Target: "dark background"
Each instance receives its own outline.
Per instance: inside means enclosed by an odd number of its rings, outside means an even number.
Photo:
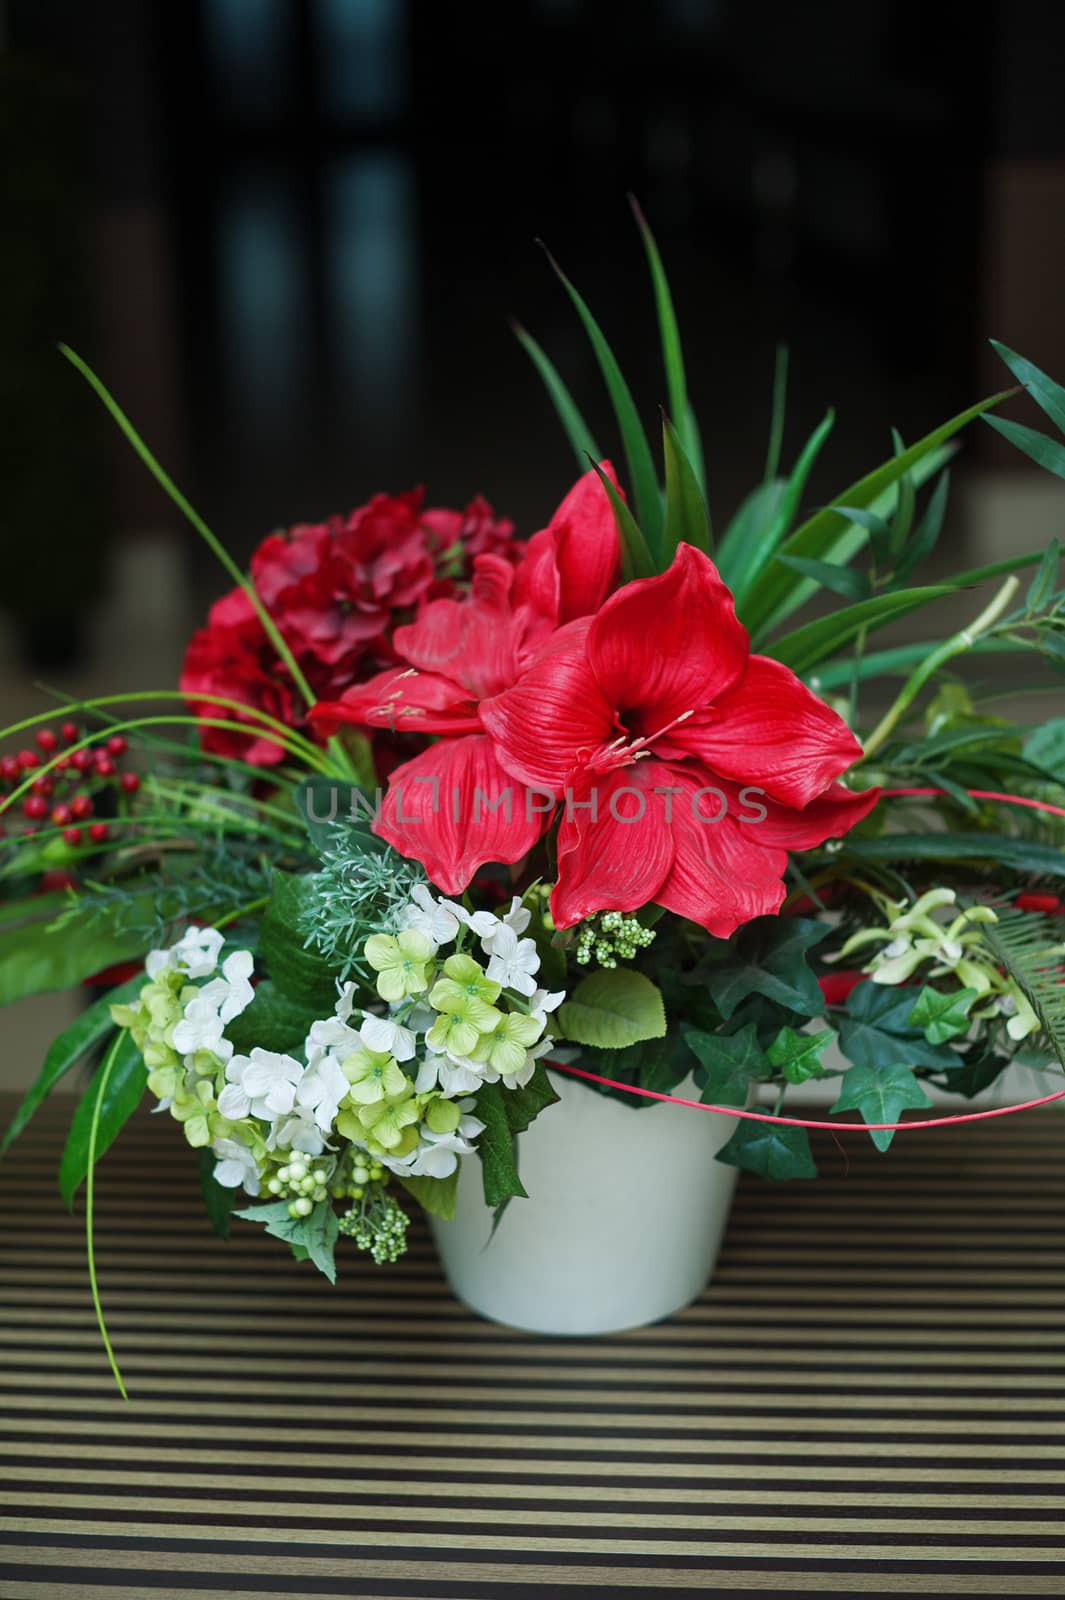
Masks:
[[[1060,5],[794,4],[516,0],[484,7],[413,0],[0,0],[0,149],[7,244],[0,279],[0,530],[4,604],[30,663],[77,655],[93,596],[102,593],[119,542],[175,525],[174,515],[103,424],[91,396],[53,350],[58,337],[76,345],[102,374],[194,501],[242,559],[269,528],[351,507],[376,491],[425,483],[431,502],[459,504],[481,490],[529,532],[541,525],[573,475],[572,457],[507,319],[519,315],[560,366],[601,437],[609,435],[605,404],[574,314],[534,240],[544,237],[600,316],[649,419],[663,396],[645,262],[624,196],[635,190],[655,228],[674,283],[694,399],[707,438],[712,510],[721,523],[762,471],[774,345],[790,344],[792,379],[785,462],[831,403],[839,420],[811,490],[826,496],[889,452],[891,424],[912,439],[1005,377],[985,352],[989,333],[1013,343],[1060,378],[1065,370],[1065,7]],[[198,607],[220,585],[189,535],[187,567]],[[968,450],[969,468],[1012,467],[985,429]]]

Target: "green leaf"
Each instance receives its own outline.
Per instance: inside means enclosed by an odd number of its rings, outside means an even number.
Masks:
[[[97,1000],[51,1043],[38,1076],[24,1097],[0,1144],[1,1156],[26,1126],[38,1107],[58,1081],[114,1028],[110,1013],[110,1005],[136,998],[147,980],[143,973],[108,992]]]
[[[1010,1057],[996,1055],[992,1053],[974,1054],[963,1055],[955,1054],[955,1064],[946,1070],[942,1086],[947,1092],[972,1097],[990,1087],[1011,1063]]]
[[[898,558],[909,537],[912,526],[916,502],[916,487],[913,475],[909,472],[899,480],[895,512],[891,522],[887,554],[889,559]],[[892,434],[896,455],[904,454],[905,446],[900,435],[893,429]]]
[[[763,478],[763,486],[768,485],[778,474],[782,449],[785,420],[789,355],[787,346],[782,344],[777,346],[775,354],[770,425],[766,460]]]
[[[813,1033],[800,1032],[789,1026],[784,1026],[767,1050],[768,1063],[788,1082],[796,1085],[823,1074],[824,1070],[820,1058],[824,1050],[837,1037],[832,1029],[821,1029]]]
[[[662,506],[653,456],[629,389],[611,348],[585,301],[548,252],[548,260],[574,305],[591,343],[614,409],[625,452],[638,520],[654,551],[659,547],[662,526]]]
[[[782,549],[785,554],[828,560],[838,557],[838,545],[848,531],[848,524],[835,507],[842,504],[854,508],[870,507],[874,500],[981,414],[1007,397],[1010,391],[1002,391],[959,413],[900,454],[895,455],[837,496],[831,506],[815,514],[790,537]],[[747,602],[742,619],[751,632],[758,632],[774,617],[788,590],[787,572],[778,566],[769,568]]]
[[[312,842],[319,853],[335,847],[337,831],[342,829],[346,839],[368,854],[383,854],[391,847],[371,832],[374,798],[363,786],[337,780],[326,775],[312,775],[302,779],[294,788],[294,799],[296,808]]]
[[[752,540],[759,543],[774,525],[787,484],[784,479],[775,478],[759,485],[746,496],[729,522],[717,546],[715,560],[723,579],[734,594],[738,578],[749,558],[749,547]]]
[[[73,989],[85,979],[115,963],[144,955],[149,941],[145,932],[127,932],[85,912],[66,921],[62,928],[51,929],[46,919],[39,918],[0,928],[0,1007],[31,995],[52,991]],[[32,901],[29,910],[37,909]]]
[[[691,1056],[685,1045],[685,1033],[672,1031],[659,1038],[645,1041],[619,1050],[597,1051],[594,1060],[596,1069],[602,1076],[659,1093],[671,1094],[692,1070]],[[655,1102],[647,1098],[632,1096],[604,1089],[604,1093],[618,1098],[636,1111],[649,1109]],[[680,1004],[690,1005],[691,990]]]
[[[1056,589],[1061,556],[1061,550],[1057,539],[1052,539],[1029,587],[1026,598],[1025,607],[1026,613],[1030,615],[1043,609]]]
[[[861,632],[867,635],[888,623],[952,592],[956,584],[948,583],[882,594],[838,610],[798,628],[768,645],[767,652],[797,673],[805,673]]]
[[[948,1046],[929,1043],[920,1028],[911,1025],[910,1016],[914,1006],[913,993],[904,987],[900,989],[865,981],[856,986],[848,998],[846,1014],[839,1021],[841,1048],[844,1055],[853,1065],[878,1069],[901,1064],[909,1068],[917,1064],[941,1071],[954,1063],[954,1051]]]
[[[866,574],[848,567],[797,557],[780,556],[779,560],[789,567],[812,580],[820,586],[854,600],[868,599],[871,594],[870,581]]]
[[[507,1089],[504,1096],[504,1106],[509,1128],[515,1135],[523,1132],[544,1109],[559,1102],[559,1096],[553,1086],[542,1061],[538,1061],[532,1077],[526,1085]]]
[[[920,522],[904,547],[901,560],[897,562],[893,576],[893,583],[900,584],[922,565],[935,549],[942,527],[948,502],[950,475],[945,469],[940,476],[929,498]]]
[[[679,543],[686,542],[709,555],[712,551],[712,538],[708,513],[700,486],[688,457],[684,452],[675,429],[669,420],[663,418],[663,442],[666,484],[665,524],[663,538],[663,563],[671,560]]]
[[[232,1212],[235,1217],[264,1225],[266,1233],[289,1243],[297,1259],[309,1259],[330,1282],[335,1284],[336,1276],[334,1253],[339,1230],[338,1222],[332,1202],[328,1199],[318,1202],[308,1216],[292,1218],[288,1211],[289,1201],[281,1201]]]
[[[783,489],[773,522],[759,540],[740,551],[734,563],[734,592],[742,620],[746,620],[745,606],[748,598],[792,525],[813,466],[834,424],[834,413],[831,408],[806,443]]]
[[[321,1007],[292,999],[282,992],[272,980],[265,980],[257,985],[253,999],[243,1012],[226,1026],[226,1036],[239,1054],[247,1054],[256,1046],[279,1053],[291,1053],[302,1045],[313,1022],[332,1012],[336,996],[324,1012]]]
[[[336,1003],[335,975],[319,954],[304,947],[303,937],[299,931],[302,911],[313,890],[307,879],[274,870],[270,897],[260,928],[260,949],[276,988],[290,1001],[316,1010],[319,1016],[329,1015]]]
[[[993,339],[989,342],[1013,374],[1045,413],[1065,433],[1065,390],[1040,369],[998,341]]]
[[[203,1147],[198,1150],[200,1187],[207,1215],[214,1233],[225,1240],[230,1236],[231,1218],[237,1193],[235,1189],[219,1184],[213,1175],[217,1158],[209,1147]]]
[[[622,556],[622,572],[625,580],[653,575],[657,569],[648,545],[628,506],[602,468],[594,460],[590,463],[598,476],[606,492],[611,505],[620,541]]]
[[[513,331],[538,371],[576,457],[580,471],[585,471],[586,456],[596,461],[602,460],[602,453],[558,372],[542,348],[520,324],[512,323]]]
[[[897,1060],[890,1065],[852,1064],[843,1075],[840,1093],[831,1111],[858,1110],[867,1124],[899,1122],[902,1109],[930,1107],[931,1101],[910,1067]],[[873,1143],[881,1151],[886,1150],[894,1137],[893,1130],[873,1129],[870,1134]]]
[[[643,241],[652,279],[667,388],[669,410],[676,423],[683,450],[690,463],[697,488],[705,492],[705,479],[699,434],[688,399],[681,341],[669,284],[654,237],[634,196],[630,195],[630,204]]]
[[[478,1140],[477,1150],[481,1161],[484,1197],[487,1205],[493,1209],[503,1205],[513,1197],[528,1197],[518,1175],[514,1133],[510,1126],[504,1101],[509,1091],[499,1083],[482,1085],[476,1096],[476,1115],[486,1125]]]
[[[829,925],[813,919],[764,917],[750,922],[736,934],[722,952],[713,953],[693,974],[706,983],[722,1016],[727,1019],[753,993],[758,993],[803,1016],[824,1015],[825,1003],[816,976],[807,961],[807,952],[829,936]]]
[[[717,1154],[717,1159],[728,1164],[751,1171],[767,1179],[778,1181],[816,1178],[817,1172],[806,1130],[789,1126],[775,1127],[769,1122],[744,1121],[740,1123],[727,1143]]]
[[[1065,478],[1065,445],[1030,427],[997,417],[986,417],[985,421],[1035,463],[1056,476]]]
[[[835,508],[841,516],[854,525],[862,528],[868,533],[875,561],[882,566],[886,566],[890,560],[891,548],[891,529],[883,517],[869,510],[840,505]]]
[[[683,1035],[684,1041],[699,1063],[694,1072],[694,1078],[702,1091],[701,1100],[707,1105],[745,1106],[753,1082],[771,1076],[769,1063],[759,1044],[754,1024],[750,1023],[733,1035],[714,1034],[691,1029]]]
[[[1044,723],[1028,736],[1024,744],[1024,754],[1028,760],[1041,767],[1060,781],[1065,781],[1065,718],[1057,718]]]
[[[455,1213],[459,1166],[447,1178],[435,1178],[423,1176],[405,1177],[397,1175],[396,1181],[418,1202],[427,1213],[445,1220],[452,1220]]]
[[[849,838],[846,846],[848,853],[861,859],[880,859],[899,864],[911,860],[932,860],[946,862],[965,860],[985,861],[994,866],[1057,878],[1065,878],[1065,853],[1055,847],[1003,834],[979,833],[963,834],[932,832],[926,834],[892,834],[877,838]]]
[[[141,1101],[147,1082],[147,1069],[140,1053],[129,1034],[123,1034],[109,1076],[101,1105],[95,1152],[97,1162],[110,1146]],[[90,1134],[105,1061],[97,1069],[75,1111],[61,1160],[59,1172],[59,1189],[68,1210],[72,1208],[74,1197],[87,1172]]]
[[[619,967],[590,973],[580,981],[558,1013],[561,1031],[568,1040],[602,1049],[618,1049],[644,1040],[663,1036],[666,1032],[666,1018],[661,992],[643,973]]]
[[[923,1030],[927,1040],[934,1045],[944,1044],[951,1039],[968,1031],[969,1025],[968,1013],[977,995],[977,990],[966,988],[946,993],[924,986],[908,1018],[909,1024]]]

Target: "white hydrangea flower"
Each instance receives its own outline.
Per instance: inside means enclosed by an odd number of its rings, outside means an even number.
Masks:
[[[435,946],[452,942],[457,934],[460,923],[465,918],[455,915],[462,909],[451,902],[437,902],[426,884],[415,884],[411,891],[411,901],[400,912],[398,922],[400,930],[412,929],[420,933]]]
[[[230,1022],[242,1013],[254,998],[254,989],[250,981],[254,965],[254,957],[250,951],[235,951],[226,958],[222,966],[222,975],[213,979],[200,990],[200,997],[215,1004],[223,1024]]]
[[[544,1030],[548,1026],[548,1013],[554,1012],[563,1002],[566,998],[566,991],[549,992],[543,989],[538,988],[529,996],[529,1014]]]
[[[481,935],[483,948],[490,955],[494,952],[496,939],[501,929],[507,928],[517,935],[524,934],[531,920],[531,911],[523,905],[520,897],[514,896],[507,912],[500,917],[492,916],[493,927]],[[475,927],[474,931],[480,933],[480,929]]]
[[[215,972],[225,936],[218,930],[213,928],[190,927],[178,942],[169,949],[150,951],[146,960],[147,976],[154,981],[166,971],[178,971],[193,979],[207,977]]]
[[[334,1057],[324,1053],[314,1064],[310,1065],[296,1087],[296,1099],[298,1106],[313,1111],[318,1126],[325,1133],[330,1132],[341,1102],[349,1091],[350,1084]]]
[[[521,939],[513,927],[503,921],[490,937],[490,955],[487,971],[488,978],[506,988],[510,988],[529,997],[536,992],[535,974],[539,971],[540,961],[535,942],[530,938]],[[489,941],[485,940],[485,948],[489,948]]]
[[[361,1040],[358,1032],[337,1016],[313,1022],[305,1040],[304,1049],[309,1065],[316,1065],[324,1054],[331,1053],[338,1059],[342,1059],[360,1047]]]
[[[379,1053],[392,1055],[397,1062],[404,1062],[413,1059],[416,1053],[417,1039],[415,1032],[389,1018],[381,1017],[366,1012],[358,1033],[362,1043],[369,1049]]]
[[[305,1108],[299,1107],[290,1115],[275,1122],[266,1140],[267,1150],[289,1150],[312,1156],[319,1156],[326,1147],[324,1135],[314,1115]]]
[[[290,1056],[254,1047],[249,1056],[234,1056],[226,1068],[227,1083],[218,1100],[218,1110],[230,1120],[238,1120],[250,1114],[268,1121],[291,1112],[294,1108],[296,1087],[306,1068]]]
[[[226,1063],[233,1054],[233,1046],[223,1035],[224,1025],[212,1000],[201,992],[185,1006],[182,1018],[175,1024],[171,1034],[174,1050],[187,1057],[201,1051],[208,1051]]]
[[[257,1162],[251,1150],[239,1141],[227,1138],[217,1138],[211,1146],[217,1159],[213,1172],[216,1182],[227,1188],[243,1187],[250,1196],[257,1196],[260,1192],[260,1180]]]
[[[338,998],[335,1008],[335,1016],[343,1022],[347,1022],[350,1018],[354,1007],[357,985],[352,981],[342,983],[337,980]]]
[[[452,1132],[437,1134],[423,1126],[419,1145],[408,1156],[393,1159],[383,1158],[382,1164],[398,1175],[446,1178],[456,1169],[459,1157],[473,1153],[475,1140],[486,1125],[471,1113],[475,1103],[471,1098],[459,1102],[459,1108],[462,1113],[458,1125]]]
[[[429,1050],[420,1065],[415,1082],[416,1091],[421,1094],[438,1087],[447,1098],[454,1098],[461,1094],[469,1094],[490,1079],[490,1069],[484,1064],[461,1059],[457,1060],[442,1053]]]

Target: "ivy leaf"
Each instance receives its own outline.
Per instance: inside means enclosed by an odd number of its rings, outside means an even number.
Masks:
[[[297,1259],[310,1259],[331,1283],[335,1283],[336,1275],[334,1252],[339,1230],[339,1224],[331,1200],[319,1201],[308,1216],[292,1218],[288,1213],[289,1202],[282,1201],[232,1212],[238,1218],[263,1224],[267,1233],[289,1243]]]
[[[876,1069],[901,1063],[906,1066],[921,1065],[937,1070],[948,1070],[955,1062],[955,1053],[949,1046],[929,1043],[920,1029],[911,1025],[910,1015],[914,1007],[913,993],[866,981],[856,986],[848,998],[846,1015],[839,1020],[842,1053],[854,1065]]]
[[[1010,1058],[989,1053],[963,1056],[955,1053],[955,1064],[945,1072],[945,1080],[941,1086],[948,1092],[973,1097],[989,1087],[1010,1064]]]
[[[715,1003],[723,1017],[729,1019],[738,1005],[756,992],[805,1017],[824,1015],[825,1003],[815,974],[807,963],[807,951],[829,935],[829,925],[813,919],[765,917],[753,920],[735,935],[721,956],[711,956],[712,965],[698,969],[700,977],[709,981]]]
[[[95,1147],[95,1158],[97,1162],[111,1145],[140,1102],[147,1084],[147,1069],[140,1053],[129,1034],[124,1033],[117,1049],[101,1104]],[[68,1210],[72,1208],[74,1195],[87,1174],[90,1134],[101,1080],[107,1061],[106,1055],[97,1068],[75,1111],[61,1160],[59,1172],[59,1189]]]
[[[333,973],[321,956],[305,947],[299,929],[306,900],[313,891],[305,878],[274,870],[270,899],[263,916],[260,932],[260,948],[276,988],[291,1001],[316,1009],[318,1017],[331,1014],[336,1002],[336,991]]]
[[[822,1029],[812,1034],[799,1032],[789,1026],[784,1026],[767,1049],[768,1063],[779,1072],[788,1083],[798,1084],[824,1073],[820,1058],[823,1051],[836,1037],[832,1029]]]
[[[237,1053],[246,1054],[255,1046],[281,1053],[289,1053],[303,1044],[312,1023],[323,1015],[322,1009],[293,999],[281,992],[272,980],[266,979],[256,987],[254,998],[241,1014],[226,1026],[226,1036],[232,1043]]]
[[[756,1027],[750,1022],[739,1032],[729,1035],[713,1034],[691,1029],[683,1035],[684,1041],[699,1063],[694,1072],[694,1079],[702,1091],[701,1100],[711,1105],[745,1106],[752,1082],[771,1075],[769,1063],[758,1042]]]
[[[742,1121],[726,1144],[717,1154],[717,1159],[775,1181],[816,1178],[817,1172],[806,1130],[787,1126],[777,1127],[767,1122]]]
[[[858,1110],[867,1123],[888,1123],[898,1121],[902,1110],[909,1108],[923,1108],[931,1105],[931,1101],[910,1067],[896,1060],[888,1065],[852,1064],[843,1075],[839,1097],[831,1109],[835,1112],[851,1109]],[[886,1151],[894,1136],[893,1130],[872,1130],[870,1135],[877,1150]]]
[[[661,992],[644,974],[631,969],[615,968],[593,972],[579,982],[569,1000],[560,1007],[558,1014],[561,1031],[570,1041],[604,1049],[618,1049],[648,1039],[665,1036],[666,1018]]]
[[[213,1230],[218,1237],[228,1239],[230,1235],[231,1216],[237,1191],[218,1183],[214,1176],[215,1156],[210,1147],[203,1147],[198,1151],[200,1185],[207,1215]]]
[[[943,993],[925,986],[908,1017],[909,1023],[923,1030],[928,1041],[934,1045],[939,1045],[967,1031],[969,1024],[968,1013],[977,995],[977,990],[966,988],[949,993]]]
[[[685,1045],[686,1030],[682,1032],[672,1031],[662,1038],[647,1041],[621,1050],[596,1052],[594,1059],[595,1068],[601,1075],[659,1093],[671,1093],[693,1070],[691,1057]],[[608,1094],[620,1099],[635,1110],[647,1109],[655,1103],[652,1099],[621,1094],[617,1091],[603,1090]]]
[[[397,1181],[422,1207],[429,1214],[448,1221],[454,1217],[460,1163],[447,1178],[435,1178],[424,1176],[402,1177],[397,1175]]]

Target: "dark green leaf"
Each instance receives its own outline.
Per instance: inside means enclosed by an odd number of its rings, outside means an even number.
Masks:
[[[485,1125],[478,1141],[478,1152],[481,1163],[485,1202],[493,1209],[504,1204],[512,1197],[528,1197],[518,1175],[514,1133],[510,1127],[504,1102],[509,1092],[499,1083],[482,1085],[476,1096],[476,1114]]]
[[[871,593],[870,581],[866,574],[852,568],[798,557],[780,556],[779,560],[802,575],[811,579],[820,586],[854,600],[868,599]]]
[[[934,1045],[940,1045],[968,1031],[969,1025],[968,1013],[977,995],[977,990],[966,988],[945,993],[924,986],[908,1018],[909,1025],[924,1030],[926,1039]]]
[[[770,427],[765,468],[762,486],[767,486],[778,474],[782,448],[786,409],[787,383],[789,355],[787,347],[782,344],[777,346],[775,357]]]
[[[970,1098],[990,1087],[1010,1064],[1010,1057],[996,1055],[992,1053],[970,1054],[965,1055],[955,1054],[955,1064],[947,1069],[942,1086],[949,1092]]]
[[[138,974],[136,978],[108,992],[90,1006],[50,1044],[40,1072],[23,1099],[0,1144],[0,1154],[4,1153],[28,1123],[38,1107],[57,1082],[114,1028],[110,1014],[111,1005],[135,998],[147,980],[144,974]]]
[[[374,816],[374,797],[364,788],[323,775],[312,775],[301,780],[296,786],[294,793],[296,808],[316,849],[323,852],[333,847],[339,830],[343,830],[344,838],[368,854],[380,854],[388,851],[389,845],[370,831]]]
[[[1065,478],[1065,445],[1027,426],[996,417],[986,417],[985,421],[1038,465],[1058,477]]]
[[[514,322],[513,330],[538,371],[576,457],[580,471],[585,470],[587,456],[597,461],[602,460],[602,453],[558,372],[541,347],[523,327]]]
[[[629,389],[611,348],[585,301],[549,253],[548,260],[569,296],[588,335],[614,408],[625,452],[638,520],[653,550],[658,549],[662,528],[662,506],[653,456]]]
[[[668,281],[654,237],[635,198],[630,195],[630,203],[643,241],[652,279],[667,388],[669,410],[676,423],[683,451],[690,463],[697,488],[705,492],[705,479],[699,433],[688,399],[681,341]]]
[[[891,522],[887,553],[889,559],[897,558],[908,540],[912,526],[916,501],[916,486],[912,473],[907,473],[899,481],[896,507]],[[892,434],[896,455],[902,455],[906,448],[900,435],[893,429]]]
[[[522,1133],[543,1110],[559,1101],[559,1097],[547,1073],[543,1061],[538,1061],[530,1081],[525,1086],[507,1089],[504,1096],[504,1108],[511,1132],[517,1134]]]
[[[945,516],[949,493],[950,471],[944,470],[938,480],[928,500],[923,516],[903,550],[902,558],[897,563],[892,580],[899,585],[919,568],[932,553],[938,541]]]
[[[825,1003],[816,976],[807,961],[807,952],[829,935],[829,925],[812,919],[763,917],[750,922],[735,935],[723,952],[715,952],[695,974],[708,985],[721,1015],[726,1019],[754,992],[762,995],[805,1017],[825,1014]]]
[[[96,1136],[95,1157],[97,1162],[108,1149],[139,1104],[147,1084],[147,1071],[142,1056],[128,1033],[123,1033],[113,1060],[101,1104]],[[108,1064],[106,1055],[93,1076],[75,1111],[61,1160],[59,1172],[59,1189],[68,1210],[72,1208],[73,1199],[87,1172],[90,1137],[101,1081]]]
[[[933,860],[946,862],[964,860],[985,861],[992,865],[1057,878],[1065,878],[1065,853],[1055,847],[1002,834],[977,833],[965,834],[931,832],[927,834],[892,834],[877,838],[848,837],[847,852],[859,858],[903,863],[909,860]]]
[[[237,1193],[235,1189],[219,1184],[213,1175],[217,1158],[209,1146],[198,1150],[200,1187],[207,1215],[213,1230],[217,1236],[227,1240],[230,1235],[231,1218]]]
[[[1013,374],[1057,427],[1065,433],[1065,390],[1037,367],[998,341],[993,339],[989,342]]]
[[[301,1046],[313,1022],[332,1011],[336,996],[323,1014],[322,1007],[291,999],[277,988],[273,980],[265,980],[256,987],[253,999],[244,1011],[226,1026],[226,1036],[239,1054],[248,1054],[255,1046],[281,1053],[291,1053]]]
[[[796,1085],[823,1074],[824,1069],[820,1058],[823,1052],[837,1037],[831,1029],[822,1029],[812,1033],[800,1032],[789,1026],[784,1026],[768,1048],[767,1057],[770,1066],[788,1082]]]
[[[113,964],[145,954],[149,940],[144,932],[123,932],[120,923],[109,924],[105,918],[92,917],[86,912],[72,917],[61,928],[51,929],[44,918],[0,928],[0,1007],[37,993],[74,989],[80,982]]]
[[[890,1064],[875,1065],[854,1063],[844,1072],[839,1096],[831,1109],[834,1113],[850,1109],[858,1110],[867,1124],[898,1122],[903,1109],[929,1107],[931,1101],[910,1067],[897,1061]],[[875,1146],[882,1151],[887,1149],[895,1134],[890,1129],[872,1129],[870,1135]]]
[[[1061,781],[1065,781],[1065,718],[1057,718],[1044,723],[1028,736],[1024,744],[1024,754],[1031,761]]]
[[[422,1207],[429,1214],[445,1220],[452,1220],[455,1213],[459,1166],[447,1178],[435,1178],[423,1176],[408,1177],[398,1176],[396,1180]]]
[[[260,949],[276,989],[288,1000],[317,1010],[319,1016],[330,1014],[336,1002],[335,977],[330,967],[318,953],[305,948],[300,930],[301,916],[307,897],[314,892],[308,880],[276,870],[273,876],[270,898],[260,927]]]
[[[1029,587],[1026,598],[1025,608],[1028,615],[1043,609],[1055,591],[1061,556],[1061,550],[1057,540],[1052,539]]]
[[[776,1127],[767,1122],[743,1121],[717,1155],[718,1160],[752,1172],[774,1181],[816,1178],[817,1170],[805,1129],[788,1126]]]
[[[759,543],[773,526],[787,485],[783,479],[774,479],[759,485],[747,495],[729,522],[717,546],[715,560],[722,577],[734,593],[739,574],[747,565],[749,544],[753,541]]]
[[[665,464],[666,492],[663,563],[671,559],[679,543],[686,542],[709,555],[712,551],[711,529],[705,501],[693,468],[681,445],[675,429],[668,419],[663,420],[663,444]]]
[[[840,609],[796,629],[769,645],[767,652],[797,673],[806,673],[860,633],[869,634],[890,622],[951,593],[956,585],[949,583],[887,593]]]
[[[692,1029],[683,1035],[685,1043],[699,1063],[694,1072],[695,1081],[702,1091],[701,1100],[708,1105],[745,1106],[753,1082],[771,1076],[771,1068],[759,1044],[754,1024],[750,1023],[733,1035],[712,1034]]]
[[[879,566],[884,567],[890,562],[892,530],[884,518],[869,510],[839,505],[834,508],[846,521],[865,530],[868,534],[874,558]]]
[[[865,981],[856,986],[848,998],[846,1014],[839,1019],[841,1048],[845,1057],[855,1066],[879,1069],[901,1064],[908,1068],[918,1064],[940,1071],[953,1064],[954,1053],[949,1046],[930,1044],[920,1029],[910,1023],[910,1014],[915,1006],[912,991]]]
[[[744,606],[756,583],[790,529],[798,510],[810,473],[834,423],[834,414],[831,408],[805,445],[783,489],[774,520],[763,536],[739,551],[734,563],[734,591],[741,620],[745,620]]]
[[[592,460],[591,465],[596,472],[606,492],[611,505],[619,537],[622,557],[622,572],[625,580],[653,575],[656,570],[655,562],[642,531],[636,522],[626,503],[598,463]]]

